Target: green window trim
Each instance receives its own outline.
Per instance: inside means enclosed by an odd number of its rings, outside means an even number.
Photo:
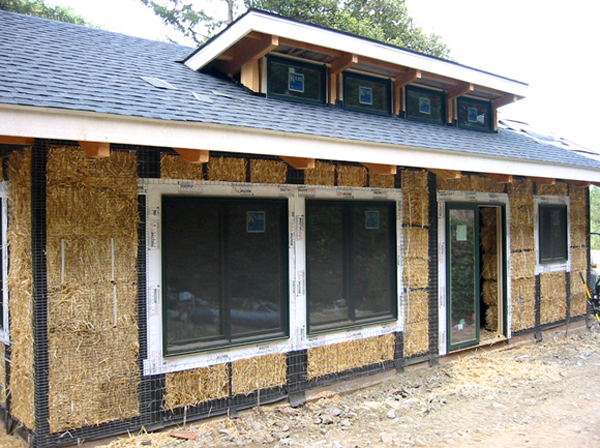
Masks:
[[[352,72],[345,72],[343,76],[344,108],[352,111],[356,111],[388,116],[391,115],[391,80],[359,74]]]
[[[322,64],[316,64],[308,63],[287,58],[267,55],[267,96],[270,97],[291,101],[322,105],[326,103],[326,66]]]
[[[539,204],[538,208],[539,220],[538,224],[539,252],[539,259],[538,261],[540,265],[548,265],[566,263],[569,257],[568,238],[569,227],[568,224],[568,207],[564,204]]]
[[[406,118],[411,120],[427,122],[439,124],[445,124],[446,120],[446,105],[444,92],[436,90],[412,86],[405,86]]]
[[[458,127],[462,128],[492,132],[493,128],[493,118],[491,102],[464,97],[459,97],[457,100],[457,121]]]

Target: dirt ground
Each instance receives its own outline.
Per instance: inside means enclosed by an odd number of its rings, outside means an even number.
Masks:
[[[236,419],[216,419],[190,425],[178,431],[194,440],[173,438],[176,429],[157,434],[144,434],[113,441],[104,448],[163,447],[167,448],[298,447],[347,448],[360,447],[445,447],[449,446],[499,448],[530,447],[535,448],[600,447],[600,329],[583,330],[566,334],[564,329],[544,334],[544,341],[538,344],[502,345],[491,351],[474,352],[437,367],[406,371],[388,378],[373,386],[348,393],[322,392],[301,407],[293,409],[287,402],[257,408],[243,413]],[[0,447],[21,447],[5,435],[0,441]]]

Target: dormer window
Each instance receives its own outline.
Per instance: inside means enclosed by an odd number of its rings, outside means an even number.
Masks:
[[[412,119],[431,122],[440,124],[444,123],[445,111],[445,98],[443,92],[434,90],[421,88],[413,86],[406,86],[406,114],[407,118]]]
[[[324,65],[305,63],[300,61],[272,56],[267,57],[268,87],[268,96],[283,99],[310,103],[325,104],[326,69]]]
[[[391,110],[391,85],[390,80],[386,79],[362,75],[350,72],[344,73],[344,107],[349,110],[361,111],[384,115],[389,115]]]
[[[492,111],[490,102],[463,97],[459,97],[457,102],[458,108],[458,126],[463,128],[476,129],[488,131],[492,131]]]

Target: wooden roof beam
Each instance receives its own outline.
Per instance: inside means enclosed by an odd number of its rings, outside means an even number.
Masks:
[[[568,184],[574,187],[589,187],[591,184],[592,183],[588,181],[570,180],[565,180]]]
[[[459,84],[445,91],[446,95],[446,100],[448,101],[470,92],[474,91],[474,84],[461,82]]]
[[[393,85],[395,89],[401,88],[415,81],[416,80],[421,79],[422,75],[421,70],[414,69],[410,69],[405,73],[399,75],[393,79]]]
[[[310,51],[322,54],[329,56],[333,58],[341,58],[344,54],[343,52],[336,50],[330,49],[320,46],[306,43],[290,39],[284,38],[279,39],[279,44],[303,50]]]
[[[233,58],[229,61],[218,61],[217,68],[229,76],[233,76],[243,65],[253,60],[261,58],[276,48],[279,44],[279,40],[278,36],[269,35],[265,35],[259,39],[247,39],[243,41],[233,49]]]
[[[555,185],[556,183],[556,179],[552,178],[547,178],[533,177],[529,176],[528,178],[533,181],[539,184],[544,185]]]
[[[99,142],[79,141],[78,144],[84,151],[88,157],[93,158],[104,158],[109,157],[110,153],[110,143],[106,142]]]
[[[210,157],[209,150],[201,150],[182,148],[173,148],[184,160],[188,162],[193,164],[206,163],[208,162]]]
[[[395,175],[397,172],[397,166],[395,165],[376,164],[370,163],[364,163],[363,161],[362,165],[377,174],[384,175]]]
[[[312,169],[315,168],[315,159],[313,158],[294,157],[288,156],[280,156],[278,157],[287,163],[294,168],[298,170]]]
[[[492,105],[494,108],[498,108],[511,103],[515,102],[519,99],[516,95],[512,94],[507,94],[502,96],[501,96],[491,101]]]
[[[334,76],[351,67],[357,64],[359,59],[357,55],[348,53],[339,58],[332,61],[329,71],[329,76]]]
[[[485,174],[483,175],[498,183],[513,183],[513,177],[512,175],[500,174]]]
[[[461,171],[447,170],[433,169],[429,169],[429,171],[445,180],[458,179],[459,179],[463,176],[462,175]]]
[[[0,136],[0,144],[18,145],[31,146],[33,145],[35,140],[34,138],[20,137],[4,136]]]

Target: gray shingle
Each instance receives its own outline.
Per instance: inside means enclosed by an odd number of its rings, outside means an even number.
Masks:
[[[396,117],[385,117],[347,111],[336,107],[293,103],[257,95],[234,83],[191,70],[179,62],[192,52],[192,48],[117,34],[111,32],[0,11],[0,102],[15,105],[36,106],[169,120],[229,125],[360,141],[457,151],[501,158],[514,158],[600,169],[599,162],[553,145],[541,143],[522,133],[502,128],[496,134],[410,121]],[[160,78],[174,85],[179,90],[167,90],[154,87],[142,80],[142,76]]]

